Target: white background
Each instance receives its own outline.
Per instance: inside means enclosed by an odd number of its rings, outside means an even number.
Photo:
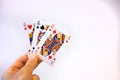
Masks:
[[[23,29],[23,25],[22,27],[23,22],[26,22],[31,23],[41,19],[47,19],[50,21],[55,23],[63,28],[69,32],[72,36],[72,38],[68,45],[62,48],[61,50],[61,54],[57,61],[54,65],[55,66],[51,67],[45,63],[40,64],[36,69],[34,73],[38,74],[40,76],[41,80],[118,80],[119,75],[118,62],[118,29],[118,14],[116,10],[106,1],[100,0],[2,0],[0,3],[0,77],[7,68],[9,66],[20,56],[26,52],[29,46],[27,35]]]

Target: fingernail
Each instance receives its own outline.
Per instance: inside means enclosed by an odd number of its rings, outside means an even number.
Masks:
[[[36,56],[36,54],[34,53],[32,54],[30,54],[30,59],[34,59]]]

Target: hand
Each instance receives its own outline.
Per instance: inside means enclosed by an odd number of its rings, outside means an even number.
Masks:
[[[35,74],[33,76],[32,74],[34,70],[39,64],[40,63],[43,61],[39,58],[38,54],[34,53],[36,54],[29,55],[31,56],[29,58],[27,54],[26,54],[17,59],[13,64],[12,66],[11,64],[11,68],[10,66],[7,71],[6,71],[2,77],[2,80],[41,80],[38,78],[40,77]]]

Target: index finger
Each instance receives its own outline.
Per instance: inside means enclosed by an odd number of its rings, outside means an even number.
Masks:
[[[20,70],[26,63],[28,59],[28,55],[26,54],[23,55],[16,60],[12,65],[10,68],[10,69],[12,72],[16,72]]]

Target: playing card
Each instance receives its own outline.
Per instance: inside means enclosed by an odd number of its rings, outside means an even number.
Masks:
[[[49,29],[49,31],[48,31],[46,36],[48,37],[44,39],[46,39],[42,45],[41,47],[41,44],[38,44],[38,49],[37,50],[41,58],[46,62],[51,65],[53,64],[56,59],[56,56],[58,51],[61,47],[62,45],[66,43],[70,40],[70,36],[67,34],[65,34],[67,33],[56,26],[53,25],[53,23]]]
[[[40,30],[38,34],[37,35],[36,45],[40,42],[42,38],[45,34],[49,27],[49,25],[44,23],[41,23],[40,28]]]
[[[35,25],[34,23],[35,27],[34,28],[33,38],[32,45],[30,49],[31,53],[30,51],[30,54],[34,52],[35,52],[36,48],[36,47],[41,40],[42,38],[45,34],[49,27],[49,25],[48,25],[43,22],[38,21]]]
[[[33,35],[35,26],[33,24],[29,24],[23,23],[24,26],[24,30],[27,31],[29,39],[30,44],[32,47]]]

